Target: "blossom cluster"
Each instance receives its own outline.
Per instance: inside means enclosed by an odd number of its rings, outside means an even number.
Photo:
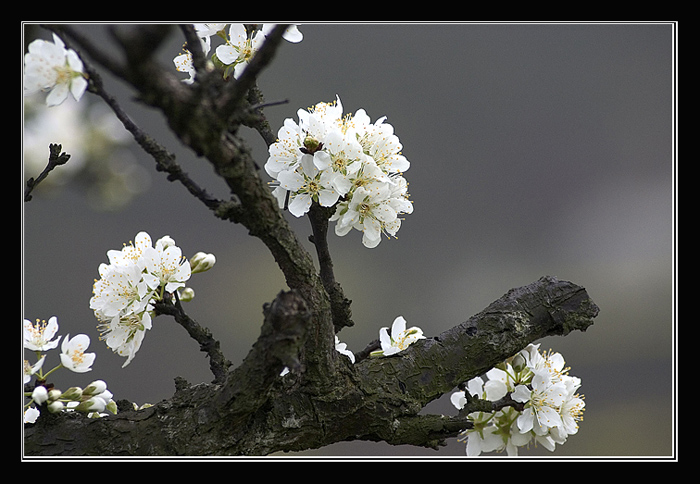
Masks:
[[[189,261],[182,255],[182,251],[171,237],[165,236],[157,240],[154,246],[149,233],[140,232],[135,236],[135,241],[119,250],[110,250],[106,253],[110,263],[100,263],[99,270],[100,278],[94,282],[90,306],[99,322],[101,337],[114,352],[127,358],[123,366],[127,366],[140,348],[146,331],[152,328],[154,302],[174,297],[175,291],[179,291],[183,300],[190,300],[194,294],[193,289],[184,287],[192,273],[205,271],[212,267],[216,260],[213,254],[198,253]]]
[[[88,85],[83,68],[83,64],[76,52],[71,49],[66,49],[65,45],[59,37],[53,34],[53,42],[37,39],[31,42],[28,47],[28,51],[24,57],[24,96],[31,95],[40,91],[50,91],[45,100],[48,106],[54,106],[63,103],[70,92],[76,101],[80,100]]]
[[[86,352],[90,342],[90,337],[82,333],[72,337],[66,335],[61,344],[60,364],[47,372],[43,371],[47,351],[57,348],[62,336],[55,338],[59,328],[57,319],[54,315],[48,322],[38,320],[34,324],[30,320],[24,319],[24,349],[35,352],[38,361],[32,365],[27,359],[23,363],[24,371],[23,384],[26,385],[31,382],[32,377],[36,377],[36,383],[32,389],[23,393],[29,400],[24,406],[24,422],[29,423],[35,422],[41,411],[37,408],[45,403],[49,412],[54,413],[62,411],[78,411],[87,413],[91,416],[100,416],[105,409],[117,414],[116,404],[104,381],[96,380],[83,389],[79,387],[72,387],[64,392],[47,383],[46,380],[50,374],[61,368],[65,368],[73,372],[80,373],[91,371],[95,358],[95,354]]]
[[[462,439],[466,441],[466,452],[468,456],[478,456],[483,452],[506,451],[508,455],[517,455],[519,447],[527,445],[532,441],[553,452],[557,444],[564,444],[569,436],[577,433],[585,405],[583,397],[577,393],[581,383],[580,378],[568,375],[569,368],[565,368],[564,359],[560,353],[540,353],[539,344],[529,346],[502,364],[486,373],[486,381],[479,376],[467,382],[466,390],[451,394],[451,401],[457,409],[463,409],[471,397],[496,402],[510,394],[510,398],[521,405],[522,410],[510,405],[494,412],[472,412],[467,416],[474,426],[461,433]]]
[[[343,237],[353,229],[363,232],[362,243],[371,249],[380,243],[382,234],[394,236],[401,226],[400,214],[411,214],[413,209],[407,190],[408,184],[402,175],[411,165],[401,153],[402,146],[391,125],[382,117],[372,123],[364,109],[360,109],[353,115],[344,116],[340,98],[336,95],[336,101],[329,103],[319,103],[307,110],[297,110],[298,123],[288,117],[278,132],[278,138],[269,148],[269,157],[265,165],[266,172],[275,180],[276,187],[273,191],[281,208],[287,208],[296,217],[303,216],[314,202],[326,207],[337,206],[330,220],[336,222],[335,233]]]
[[[193,25],[200,42],[203,53],[208,55],[212,47],[211,37],[221,37],[225,42],[217,47],[211,57],[213,64],[223,69],[224,78],[234,77],[238,78],[263,43],[266,37],[276,24],[263,24],[259,30],[254,30],[249,36],[244,24],[230,24],[227,34],[226,29],[226,23],[197,23]],[[190,77],[182,81],[192,84],[196,75],[191,52],[185,48],[182,53],[172,59],[178,71],[188,73]],[[290,25],[282,36],[286,40],[293,43],[299,43],[303,38],[296,25]]]

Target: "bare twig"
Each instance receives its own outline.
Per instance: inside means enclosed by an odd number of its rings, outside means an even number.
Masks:
[[[32,177],[27,181],[24,196],[24,201],[27,202],[32,199],[31,193],[41,181],[45,179],[52,170],[58,166],[65,164],[69,159],[71,155],[61,151],[62,147],[60,144],[49,144],[49,159],[46,167],[36,179]]]
[[[215,340],[209,330],[198,323],[187,315],[183,309],[176,292],[174,293],[175,301],[166,299],[155,304],[155,309],[157,314],[165,314],[173,316],[176,322],[185,328],[189,335],[199,343],[201,351],[205,352],[209,356],[210,362],[210,368],[215,378],[213,383],[222,383],[227,375],[231,362],[226,359],[221,351],[219,341]]]
[[[332,207],[323,207],[314,202],[311,206],[308,215],[312,228],[313,236],[310,238],[315,247],[318,257],[321,280],[330,299],[334,325],[336,333],[344,327],[349,327],[355,325],[352,320],[350,307],[351,301],[345,297],[342,288],[335,278],[333,264],[328,245],[327,235],[329,223],[329,218],[332,213]]]

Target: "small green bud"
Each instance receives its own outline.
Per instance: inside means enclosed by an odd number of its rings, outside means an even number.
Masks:
[[[116,402],[114,400],[110,400],[108,404],[106,406],[106,410],[116,415],[118,413],[117,406]]]
[[[96,397],[92,397],[82,402],[77,406],[75,408],[76,411],[85,412],[102,412],[106,406],[106,402],[102,398]]]
[[[107,389],[107,385],[104,381],[100,380],[96,380],[91,383],[83,390],[83,394],[88,395],[98,395],[102,393]]]
[[[49,413],[56,413],[60,412],[64,409],[64,405],[62,401],[56,400],[57,401],[53,401],[47,405]]]
[[[308,134],[304,140],[302,152],[306,154],[313,154],[319,150],[323,147],[323,143],[320,142]]]
[[[211,269],[216,262],[216,258],[213,254],[201,252],[197,252],[190,260],[191,273],[203,272]]]
[[[193,289],[188,287],[183,288],[178,290],[178,294],[180,301],[184,302],[188,302],[194,299],[195,293]]]
[[[524,357],[519,353],[513,357],[512,364],[513,369],[517,372],[518,372],[522,371],[525,367],[526,365],[526,361]]]
[[[61,400],[62,399],[76,401],[81,399],[83,391],[80,387],[71,387],[60,395]]]

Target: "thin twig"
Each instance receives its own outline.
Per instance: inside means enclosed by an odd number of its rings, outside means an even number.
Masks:
[[[334,327],[336,332],[340,331],[343,327],[349,327],[355,325],[352,320],[350,307],[351,301],[345,297],[342,288],[335,278],[333,267],[333,262],[330,254],[327,237],[329,223],[329,218],[332,213],[333,207],[323,207],[314,202],[311,206],[308,215],[312,228],[313,234],[311,240],[315,246],[319,262],[320,275],[324,288],[329,296],[333,318]]]
[[[71,155],[61,151],[62,147],[60,144],[49,144],[49,159],[46,167],[36,179],[32,177],[27,181],[24,196],[24,201],[27,202],[32,199],[31,193],[41,181],[45,179],[52,170],[58,166],[65,164],[69,159]]]
[[[166,299],[155,304],[155,309],[157,314],[166,314],[174,317],[176,322],[185,328],[189,335],[199,343],[201,351],[205,352],[209,356],[210,362],[210,368],[215,377],[214,383],[222,383],[227,375],[231,362],[226,359],[221,350],[219,341],[214,339],[209,329],[202,326],[186,314],[176,293],[175,294],[175,302]]]

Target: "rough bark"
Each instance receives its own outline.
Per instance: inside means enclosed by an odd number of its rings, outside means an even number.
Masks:
[[[333,373],[322,378],[297,359],[314,315],[297,291],[283,292],[265,310],[265,318],[260,337],[241,366],[230,372],[224,384],[190,384],[179,380],[173,397],[150,408],[138,411],[122,411],[118,415],[99,419],[88,419],[78,414],[44,415],[25,429],[25,451],[27,455],[265,455],[279,451],[295,451],[317,448],[339,441],[365,440],[433,447],[467,427],[465,420],[458,417],[418,414],[427,403],[453,390],[461,383],[481,374],[535,340],[552,335],[565,335],[574,330],[585,331],[599,310],[580,286],[551,277],[544,277],[529,285],[511,290],[477,315],[437,336],[421,340],[396,356],[364,359],[352,365],[346,357],[333,352]],[[281,377],[279,371],[289,365],[293,371]]]
[[[269,144],[273,139],[257,104],[263,98],[255,87],[255,76],[269,62],[281,37],[282,29],[275,29],[247,70],[237,81],[223,82],[217,73],[198,72],[197,81],[190,87],[152,61],[151,54],[167,33],[165,25],[113,33],[124,49],[124,64],[108,57],[71,28],[54,27],[68,45],[79,49],[89,75],[91,92],[102,97],[170,181],[178,181],[218,217],[243,225],[271,251],[291,290],[281,293],[264,310],[260,336],[241,365],[232,370],[210,334],[176,305],[156,307],[157,312],[174,316],[209,354],[215,381],[191,385],[178,378],[173,397],[145,410],[134,411],[123,401],[118,415],[90,420],[77,413],[50,414],[44,411],[36,423],[25,426],[25,455],[129,455],[264,455],[279,451],[297,451],[355,439],[433,447],[467,427],[465,418],[418,414],[425,405],[518,352],[531,342],[549,335],[562,335],[589,327],[598,310],[583,288],[548,276],[506,294],[480,313],[444,333],[421,340],[396,356],[381,358],[362,357],[354,364],[334,350],[334,333],[351,324],[349,302],[335,279],[325,241],[327,218],[319,207],[314,207],[310,217],[321,268],[318,273],[311,256],[298,241],[237,131],[240,125],[255,127]],[[88,57],[135,88],[144,102],[162,111],[176,136],[210,164],[231,189],[231,200],[214,200],[179,168],[174,156],[138,128],[104,89]],[[289,375],[279,376],[283,367],[291,368]]]

